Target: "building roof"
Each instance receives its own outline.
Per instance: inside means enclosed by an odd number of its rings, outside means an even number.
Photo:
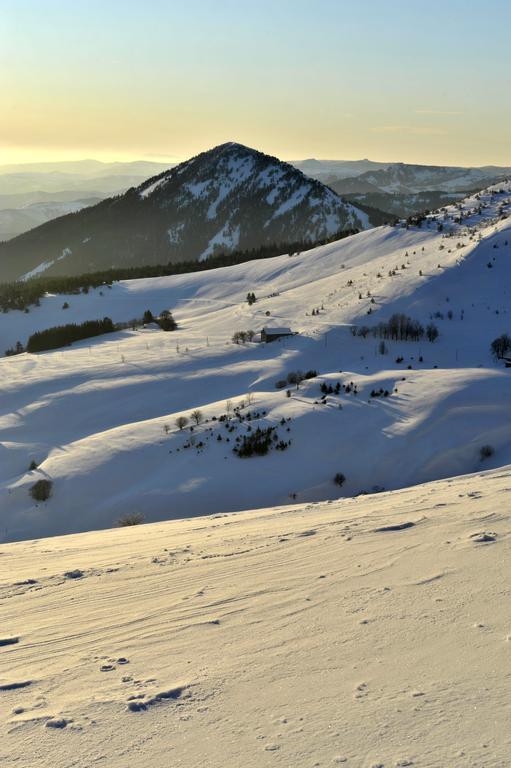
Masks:
[[[264,327],[263,332],[267,335],[290,335],[293,333],[290,328],[286,327]]]

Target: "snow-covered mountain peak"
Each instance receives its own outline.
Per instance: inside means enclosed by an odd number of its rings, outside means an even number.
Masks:
[[[45,274],[77,274],[118,266],[129,266],[205,259],[214,254],[251,249],[274,244],[312,243],[329,238],[341,231],[370,228],[367,214],[345,201],[322,183],[306,176],[294,166],[235,142],[228,142],[213,148],[151,178],[117,198],[112,198],[71,218],[59,219],[0,246],[0,261],[4,279],[18,278],[45,263]],[[70,254],[63,263],[57,260],[64,249]]]
[[[288,197],[293,197],[293,186],[300,182],[303,189],[302,200],[307,194],[310,207],[316,207],[326,198],[332,205],[342,202],[332,190],[306,175],[290,164],[236,142],[227,142],[200,154],[161,174],[148,180],[138,187],[139,197],[159,199],[167,193],[169,183],[177,178],[183,181],[186,177],[185,188],[195,197],[204,197],[206,193],[215,188],[224,187],[224,196],[245,184],[250,184],[252,188],[273,190],[273,194],[267,202],[272,203],[280,192],[286,193],[286,188],[290,186]],[[360,224],[365,225],[365,215],[355,209],[352,213],[360,218]]]
[[[343,229],[361,229],[370,226],[366,214],[342,200],[336,193],[316,180],[309,178],[293,166],[237,142],[227,142],[207,151],[144,183],[137,190],[139,197],[161,208],[168,208],[170,197],[183,218],[168,234],[174,242],[177,230],[184,238],[185,220],[190,206],[202,208],[200,215],[204,221],[219,223],[199,257],[203,260],[219,249],[241,248],[247,229],[252,230],[251,240],[263,237],[263,242],[291,240],[286,231],[291,226],[295,239],[312,241],[330,236]]]

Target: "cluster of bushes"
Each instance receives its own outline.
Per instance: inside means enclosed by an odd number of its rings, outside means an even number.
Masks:
[[[232,450],[241,458],[266,455],[273,447],[276,450],[286,450],[290,443],[279,439],[275,427],[270,426],[265,428],[256,427],[256,430],[248,432],[242,436],[239,445]]]
[[[382,397],[388,397],[390,394],[389,390],[381,388],[378,390],[373,389],[370,394],[371,398]]]
[[[299,371],[293,371],[287,374],[286,379],[282,379],[278,380],[275,384],[276,389],[282,389],[289,385],[294,385],[298,388],[300,383],[304,380],[315,378],[318,374],[316,370],[312,369],[305,372]]]
[[[129,527],[139,525],[143,523],[145,519],[143,514],[138,512],[132,513],[127,513],[119,518],[116,522],[116,527]]]
[[[173,331],[177,329],[177,324],[169,310],[163,310],[160,314],[155,320],[163,331]]]
[[[421,228],[423,223],[427,220],[427,214],[430,211],[426,211],[409,216],[406,220],[406,225],[408,229],[409,226],[413,226]]]
[[[144,324],[155,323],[159,325],[162,330],[167,331],[172,331],[177,329],[177,324],[173,317],[171,311],[166,309],[161,311],[159,315],[155,316],[152,313],[149,309],[145,311],[141,322],[136,324]]]
[[[232,338],[232,342],[236,344],[242,344],[248,341],[252,341],[256,334],[256,332],[252,330],[245,331],[237,331],[233,334]]]
[[[320,386],[320,391],[325,395],[332,394],[339,395],[341,388],[340,382],[336,382],[335,387],[326,383],[327,382],[322,382]]]
[[[257,300],[256,296],[254,292],[249,292],[247,295],[246,299],[248,304],[250,306],[256,302]]]
[[[279,438],[277,432],[278,426],[261,427],[252,423],[268,415],[266,410],[241,412],[246,404],[250,405],[251,396],[248,392],[247,399],[234,406],[229,399],[226,403],[227,413],[205,419],[203,413],[197,409],[186,416],[177,417],[175,423],[180,431],[184,430],[188,425],[189,431],[187,442],[176,450],[176,452],[194,447],[199,454],[206,449],[210,440],[216,435],[216,441],[220,443],[230,443],[234,438],[235,446],[232,451],[240,458],[265,455],[271,450],[286,450],[291,444],[291,440],[286,441]],[[225,429],[224,435],[207,425],[201,432],[202,439],[198,440],[194,433],[194,429],[202,424],[208,425],[209,421],[222,425]],[[291,431],[288,423],[292,420],[283,417],[279,422],[280,427],[287,432]],[[246,432],[233,438],[229,438],[230,434],[237,432],[242,424],[245,424]],[[167,435],[170,431],[169,424],[164,424],[163,429]]]
[[[314,404],[321,404],[326,405],[328,404],[327,395],[333,395],[340,396],[341,390],[346,394],[358,395],[358,388],[357,384],[350,382],[346,384],[341,384],[338,380],[334,386],[325,382],[320,383],[320,390],[322,394],[319,400],[314,400]],[[342,405],[340,403],[338,408],[342,409]]]
[[[17,341],[15,346],[6,350],[5,353],[6,356],[12,356],[20,354],[24,352],[25,350],[21,342]]]
[[[27,343],[27,352],[38,352],[57,348],[69,345],[73,342],[100,335],[112,332],[116,329],[110,317],[106,317],[101,320],[97,320],[87,321],[81,324],[68,324],[61,326],[56,326],[35,333],[30,336]]]
[[[396,340],[403,341],[418,341],[426,335],[429,341],[433,342],[438,338],[439,332],[437,326],[430,322],[425,329],[420,322],[404,314],[396,313],[386,322],[381,322],[374,326],[352,327],[352,335],[365,338],[370,334],[375,338]]]

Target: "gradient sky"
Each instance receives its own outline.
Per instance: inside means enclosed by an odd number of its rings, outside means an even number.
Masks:
[[[309,157],[348,159],[401,160],[407,162],[478,165],[491,164],[511,165],[511,2],[504,0],[233,0],[0,0],[0,163],[92,157],[107,160],[133,159],[180,160],[224,141],[236,140],[288,160]]]

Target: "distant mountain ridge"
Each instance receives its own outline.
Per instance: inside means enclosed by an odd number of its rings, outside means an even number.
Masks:
[[[308,177],[291,165],[247,147],[231,142],[214,148],[151,178],[120,196],[107,199],[78,213],[53,220],[0,246],[0,280],[16,279],[36,269],[37,273],[71,275],[118,266],[135,266],[195,259],[200,260],[220,251],[245,250],[276,242],[316,241],[346,230],[370,227],[367,214],[343,200],[333,191],[318,181]]]
[[[335,183],[335,187],[340,193],[355,194],[370,192],[383,192],[389,194],[407,194],[428,191],[459,192],[468,192],[476,188],[481,189],[511,175],[511,167],[482,166],[484,167],[441,166],[400,163],[374,163],[368,160],[358,161],[317,161],[309,160],[295,164],[306,172],[329,184]]]
[[[313,158],[297,161],[292,161],[290,163],[306,174],[310,175],[325,182],[329,177],[342,178],[350,178],[358,176],[363,173],[371,171],[375,171],[389,168],[394,163],[388,162],[384,162],[372,161],[368,159],[356,160],[320,160]]]
[[[122,175],[147,177],[151,174],[155,174],[176,164],[142,160],[122,162],[105,162],[93,159],[83,159],[85,160],[51,161],[0,165],[0,177],[7,175],[25,175],[37,174],[43,176],[55,174],[64,175],[78,175],[84,177],[92,177],[99,178],[103,176]]]
[[[101,198],[93,197],[69,201],[48,202],[34,202],[19,208],[12,208],[0,209],[0,240],[7,240],[23,233],[48,221],[67,214],[77,212],[84,208],[98,203]]]
[[[334,176],[322,171],[317,173],[317,177],[323,180],[342,197],[357,206],[375,208],[384,215],[407,217],[415,213],[429,211],[463,198],[469,193],[483,189],[510,176],[511,168],[490,166],[478,168],[414,165],[402,163],[393,163],[384,168],[375,168],[356,175],[346,176],[341,168]],[[330,168],[330,162],[325,160],[325,168]],[[322,168],[321,161],[316,168]]]

